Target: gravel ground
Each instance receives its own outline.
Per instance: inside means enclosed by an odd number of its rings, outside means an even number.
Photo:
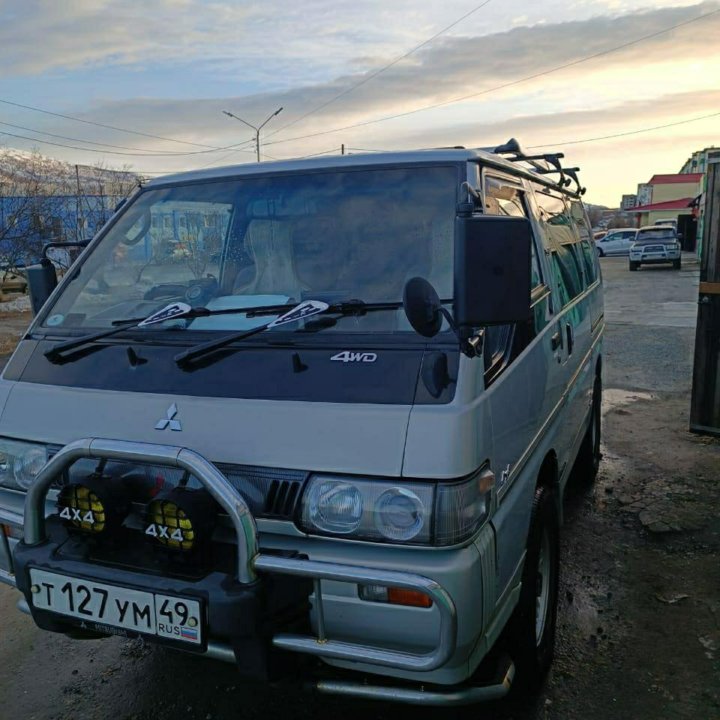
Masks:
[[[694,321],[692,307],[697,297],[697,266],[686,260],[682,273],[655,269],[629,274],[626,260],[603,258],[608,322],[605,349],[604,455],[598,480],[592,488],[575,488],[568,497],[562,543],[562,573],[556,661],[540,694],[511,705],[473,709],[472,716],[525,720],[663,720],[720,718],[720,568],[717,559],[720,548],[719,494],[720,442],[687,433]],[[79,642],[37,631],[29,619],[13,610],[17,595],[7,587],[0,590],[0,717],[44,720],[112,718],[147,720],[287,717],[291,718],[416,718],[426,714],[415,709],[321,699],[290,689],[241,684],[233,668],[121,639]],[[445,711],[434,711],[433,717],[451,715]]]

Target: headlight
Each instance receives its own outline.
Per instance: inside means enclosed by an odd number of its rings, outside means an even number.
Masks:
[[[330,480],[314,484],[308,499],[308,515],[312,524],[319,529],[328,532],[340,534],[352,533],[358,528],[362,520],[363,508],[363,500],[360,490],[352,483]]]
[[[382,535],[390,540],[407,541],[414,539],[425,525],[426,509],[417,494],[405,488],[392,488],[381,495],[378,501],[375,516],[376,526]]]
[[[35,478],[47,461],[48,457],[46,446],[42,445],[0,438],[0,486],[18,490],[28,490]]]
[[[489,515],[495,476],[490,471],[484,470],[463,481],[454,483],[414,482],[399,482],[386,479],[359,479],[347,477],[312,476],[302,499],[301,526],[307,533],[374,541],[448,546],[459,543],[472,536]]]

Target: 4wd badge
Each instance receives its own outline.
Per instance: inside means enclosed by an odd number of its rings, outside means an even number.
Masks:
[[[345,363],[354,362],[373,363],[377,361],[377,354],[370,352],[363,352],[343,351],[331,357],[331,361],[337,361]]]

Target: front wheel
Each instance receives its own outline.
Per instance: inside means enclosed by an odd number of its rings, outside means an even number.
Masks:
[[[601,248],[596,248],[597,253],[598,257],[604,257],[605,254]]]
[[[681,259],[678,259],[673,261],[673,269],[680,270],[681,268]]]
[[[535,689],[539,687],[553,659],[558,595],[559,547],[559,528],[555,493],[547,487],[538,487],[535,493],[530,524],[520,598],[510,622],[510,654],[516,664],[517,678],[513,686],[516,691],[520,689]]]
[[[592,403],[590,414],[590,421],[576,460],[575,472],[579,480],[589,485],[594,481],[597,475],[601,458],[600,446],[601,442],[601,415],[602,393],[602,381],[600,375],[596,375],[593,387]]]
[[[631,271],[635,271],[637,270],[639,266],[639,262],[635,261],[629,261],[629,270]]]

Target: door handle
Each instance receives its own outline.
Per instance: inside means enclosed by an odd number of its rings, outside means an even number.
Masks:
[[[554,351],[561,347],[562,347],[562,336],[559,330],[551,338],[551,349]]]
[[[574,333],[573,328],[571,324],[567,323],[566,326],[566,330],[568,349],[568,355],[572,354],[573,350],[574,340]]]

